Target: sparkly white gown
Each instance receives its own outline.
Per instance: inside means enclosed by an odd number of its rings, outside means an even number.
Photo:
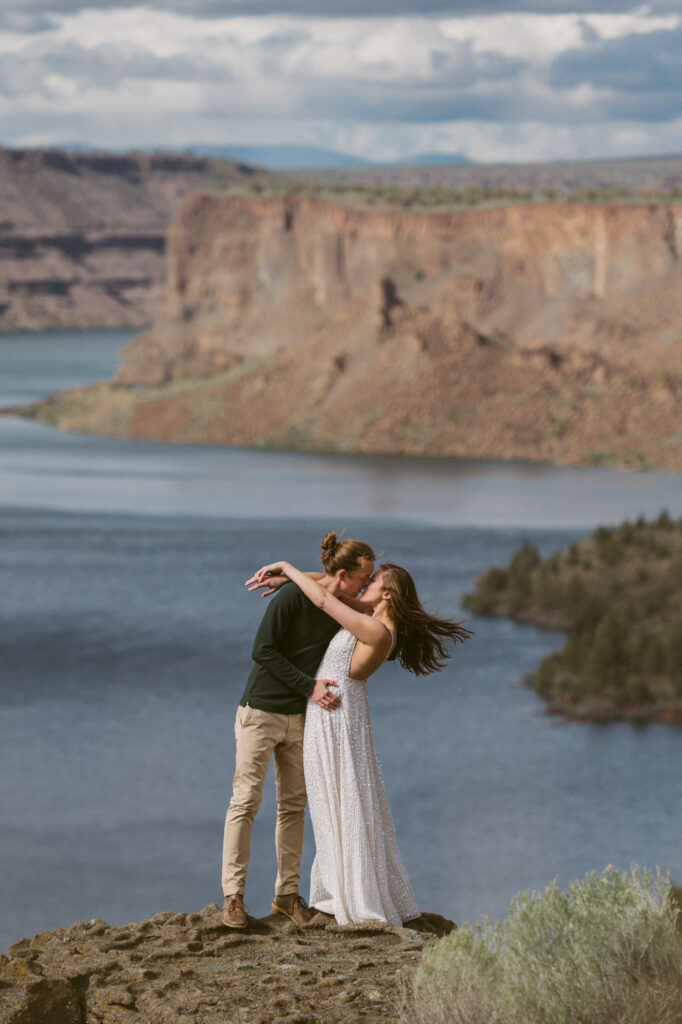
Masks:
[[[309,701],[307,706],[304,739],[304,765],[307,791],[316,844],[316,854],[311,873],[310,906],[334,916],[340,925],[373,920],[399,925],[420,915],[398,848],[371,725],[366,683],[349,677],[349,669],[356,638],[344,628],[333,637],[317,671],[317,677],[332,679],[340,685],[333,691],[341,697],[341,708],[330,712]]]

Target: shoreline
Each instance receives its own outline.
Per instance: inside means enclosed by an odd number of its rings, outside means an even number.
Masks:
[[[656,471],[677,474],[682,472],[682,465],[654,462],[645,457],[628,455],[620,459],[603,452],[580,458],[551,459],[541,451],[535,454],[526,447],[525,452],[505,454],[493,445],[484,452],[464,443],[455,443],[450,450],[444,450],[443,444],[414,443],[401,446],[399,442],[386,446],[365,441],[357,443],[340,441],[332,443],[313,438],[306,444],[302,429],[286,436],[274,434],[248,440],[240,437],[233,440],[211,436],[210,432],[164,429],[164,424],[155,424],[145,417],[143,429],[136,429],[135,419],[138,410],[146,405],[172,401],[174,394],[164,394],[161,387],[138,388],[113,381],[96,381],[83,387],[69,388],[34,402],[0,409],[0,415],[12,415],[45,423],[63,431],[127,440],[261,451],[284,452],[325,456],[352,457],[364,456],[382,458],[429,460],[443,465],[450,461],[470,462],[488,465],[586,469],[608,468],[624,472]],[[178,382],[167,390],[210,390],[216,382],[209,378],[198,381]]]

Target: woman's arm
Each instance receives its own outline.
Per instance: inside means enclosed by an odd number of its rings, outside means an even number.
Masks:
[[[382,623],[363,612],[350,606],[332,594],[315,579],[297,569],[289,563],[283,561],[262,567],[252,578],[257,581],[265,580],[269,573],[276,575],[284,574],[318,607],[354,635],[362,642],[373,647],[390,649],[392,642],[391,632]]]
[[[259,574],[256,574],[244,582],[250,592],[259,589],[263,589],[262,597],[268,597],[290,581],[289,577],[283,574],[272,574],[259,578]],[[340,595],[338,599],[349,607],[361,612],[366,613],[372,611],[372,605],[358,597],[352,597],[345,595]],[[304,574],[315,580],[323,579],[325,574],[320,572],[308,572]]]

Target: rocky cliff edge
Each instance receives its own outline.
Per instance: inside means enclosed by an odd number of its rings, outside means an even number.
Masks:
[[[449,933],[455,925],[438,915],[429,913],[401,928],[378,925],[339,928],[334,919],[318,913],[307,927],[299,928],[278,913],[263,919],[252,919],[246,932],[233,932],[222,925],[218,906],[212,904],[195,914],[160,913],[148,920],[115,928],[98,919],[24,939],[10,947],[8,958],[0,956],[0,1024],[196,1024],[314,1024],[396,1020],[401,987],[408,979],[426,939]]]

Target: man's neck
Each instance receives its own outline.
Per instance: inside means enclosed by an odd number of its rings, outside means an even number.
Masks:
[[[328,574],[318,579],[318,583],[329,591],[332,595],[338,596],[340,589],[340,580],[336,577]]]

